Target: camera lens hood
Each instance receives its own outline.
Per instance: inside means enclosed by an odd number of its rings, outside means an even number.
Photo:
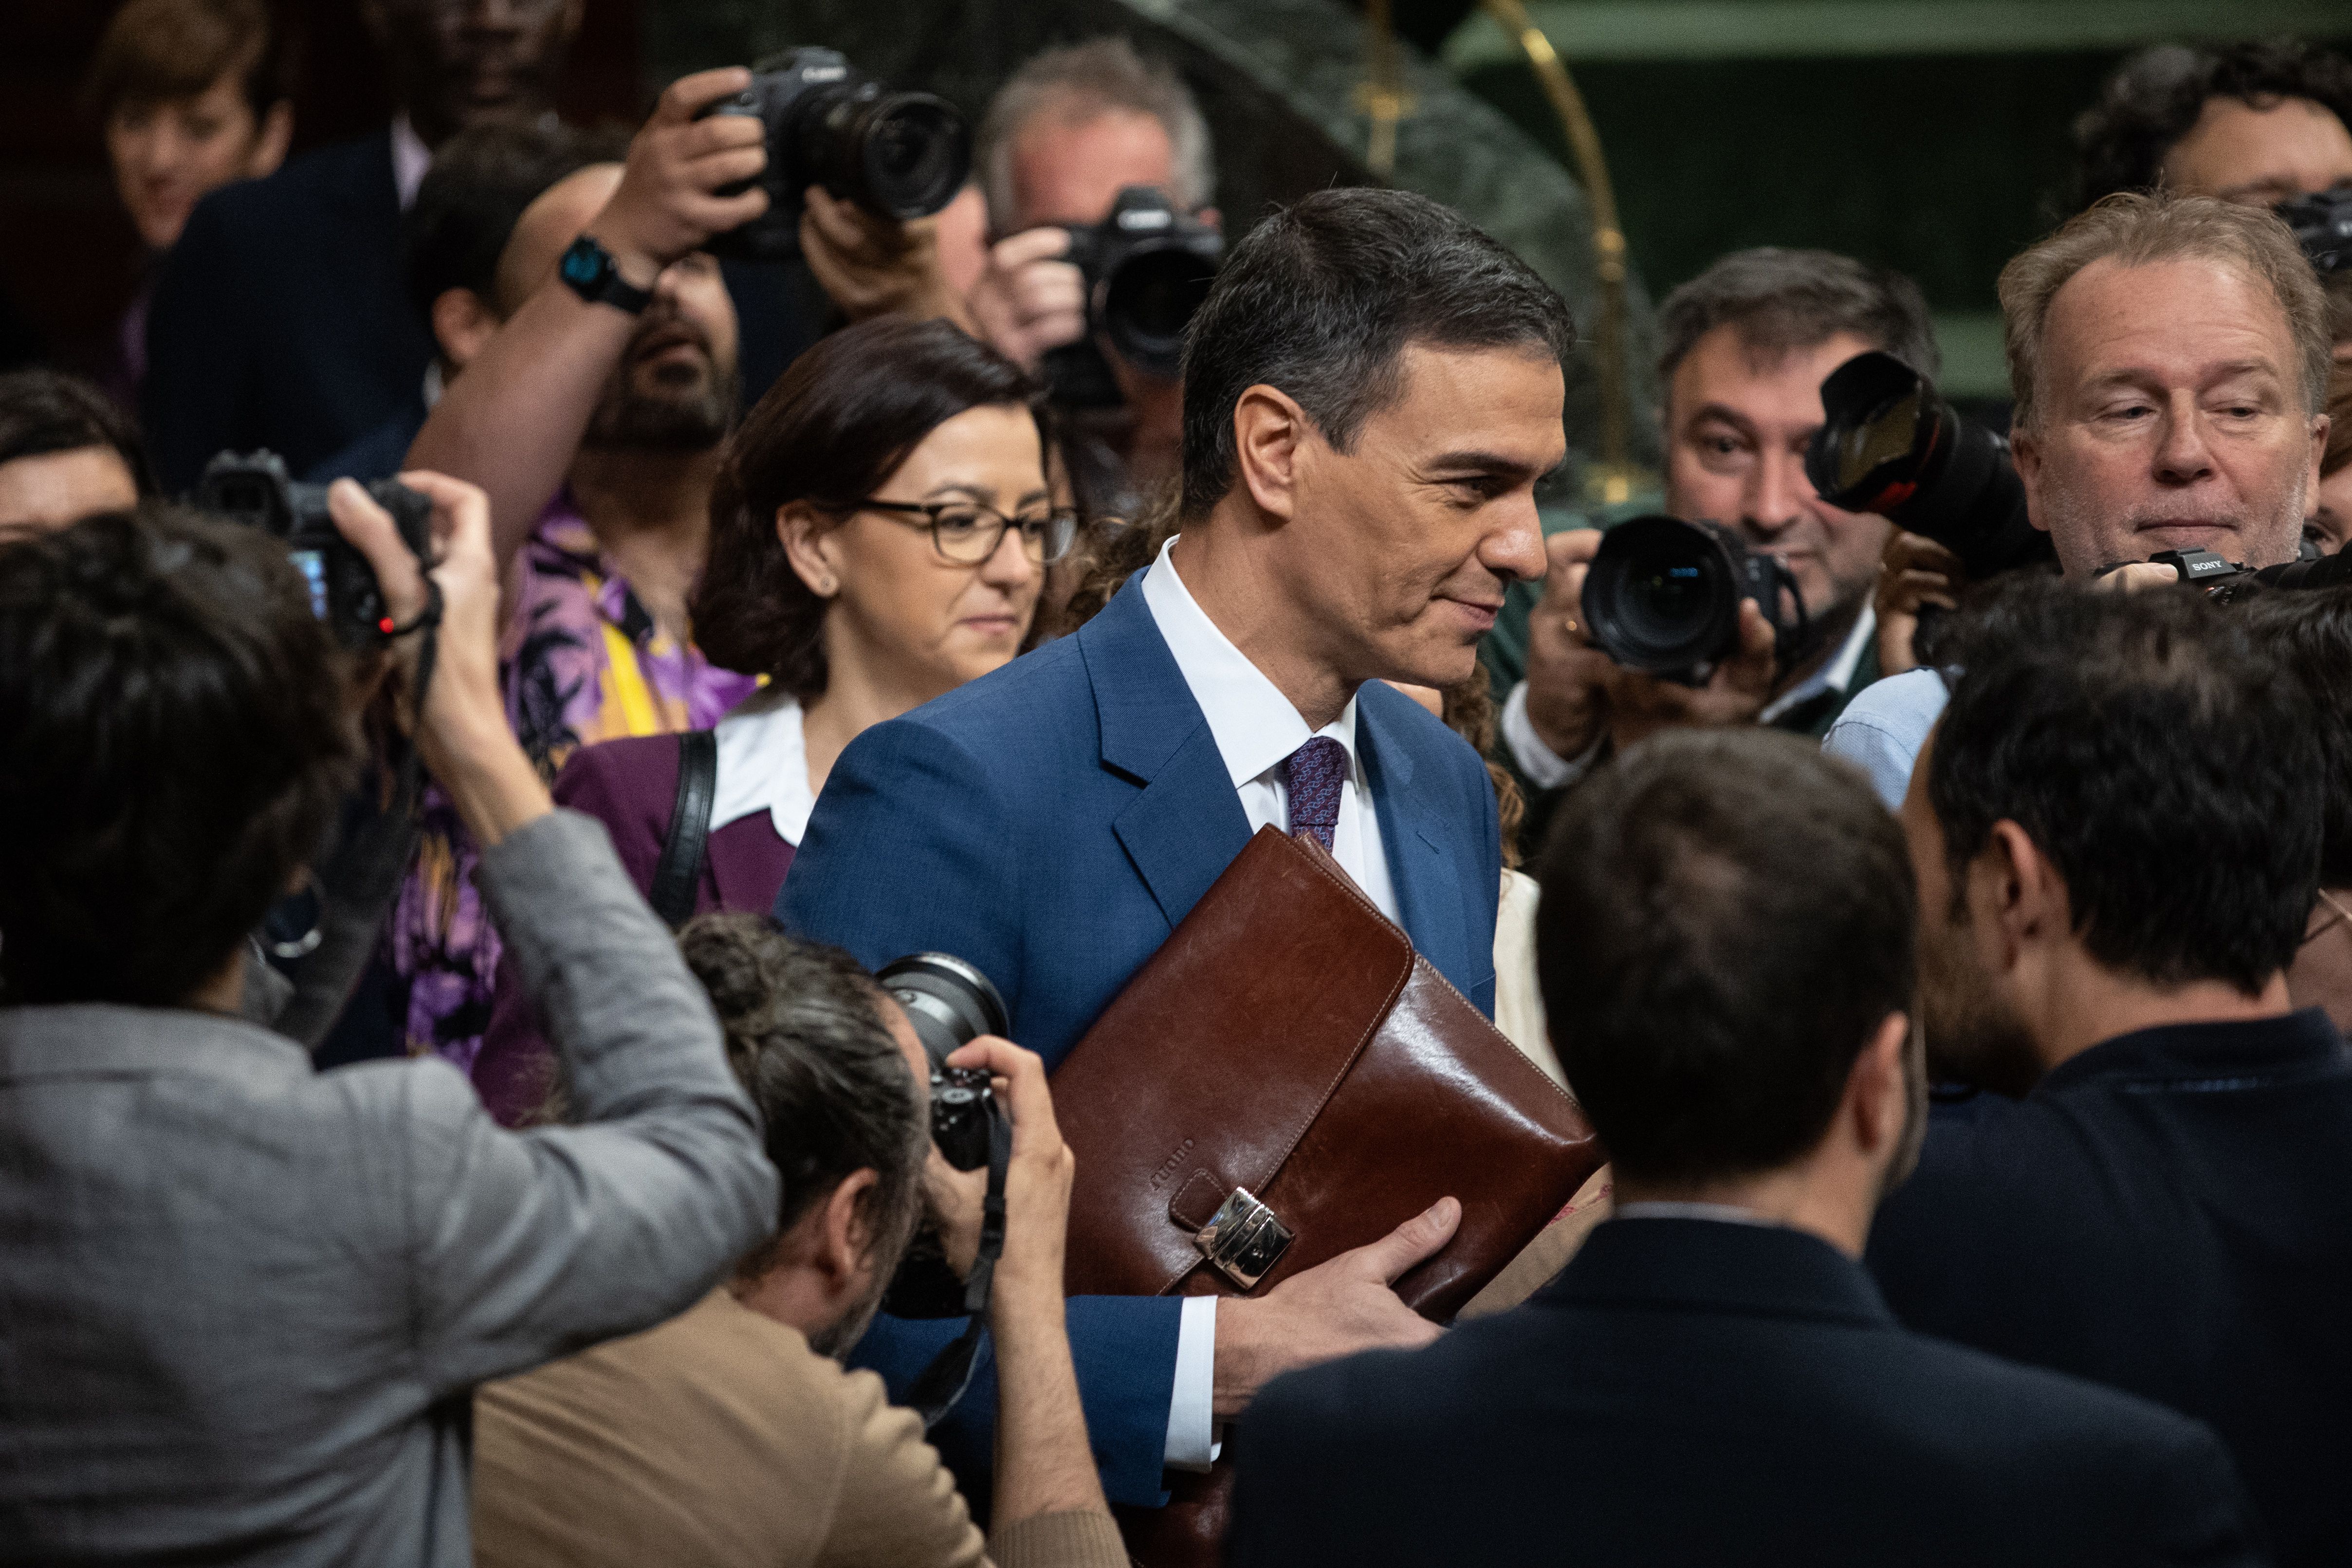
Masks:
[[[946,953],[923,952],[897,958],[876,974],[877,982],[902,1007],[935,1065],[981,1034],[1004,1035],[1009,1028],[1009,1013],[1002,996],[983,973],[964,960]]]

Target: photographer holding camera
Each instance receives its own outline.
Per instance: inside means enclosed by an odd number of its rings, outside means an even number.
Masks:
[[[482,494],[438,475],[406,476],[430,501],[429,573],[385,511],[345,481],[328,503],[380,596],[395,713],[415,720],[415,746],[483,849],[483,887],[552,1027],[582,1126],[505,1134],[445,1063],[408,1060],[316,1073],[299,1044],[255,1025],[248,932],[312,861],[356,773],[360,675],[283,541],[250,528],[150,505],[0,548],[0,807],[21,830],[0,837],[0,1284],[8,1316],[10,1464],[0,1468],[0,1539],[29,1559],[461,1563],[467,1560],[467,1396],[474,1385],[675,1314],[772,1227],[777,1192],[746,1098],[727,1071],[709,1006],[593,822],[557,811],[506,724],[494,648],[498,593]]]
[[[509,583],[504,648],[511,721],[531,758],[551,779],[575,748],[602,739],[709,728],[755,688],[751,677],[714,666],[692,643],[687,598],[706,560],[711,496],[722,444],[736,420],[741,349],[737,313],[712,247],[773,246],[779,221],[811,257],[856,268],[824,235],[827,215],[855,229],[893,223],[809,186],[796,224],[761,181],[773,149],[794,171],[813,162],[809,136],[779,135],[763,112],[784,73],[723,68],[675,82],[630,145],[627,165],[592,164],[556,183],[523,212],[497,268],[501,292],[520,298],[435,407],[412,448],[412,462],[479,482],[490,495],[498,561],[521,561]],[[470,1067],[488,1016],[499,953],[470,884],[471,849],[437,801],[427,800],[425,853],[394,915],[393,956],[408,987],[408,1041]],[[836,56],[826,75],[850,76]]]
[[[2176,583],[2176,569],[2147,559],[2165,550],[2208,550],[2230,562],[2258,570],[2295,560],[2331,427],[2325,403],[2332,359],[2325,300],[2314,272],[2285,225],[2271,212],[2206,196],[2111,195],[2011,260],[1999,280],[2014,405],[2011,448],[2032,526],[2048,534],[2064,576],[2082,582],[2102,575],[2116,590]],[[1848,707],[1824,744],[1864,768],[1890,806],[1903,800],[1919,748],[1948,695],[1943,675],[1924,668],[1880,681]]]
[[[1581,604],[1588,570],[1605,536],[1589,529],[1553,535],[1544,595],[1530,618],[1526,678],[1507,698],[1500,728],[1521,775],[1538,792],[1567,787],[1607,752],[1668,726],[1759,723],[1818,736],[1877,670],[1871,594],[1889,525],[1876,517],[1843,511],[1822,500],[1804,473],[1804,452],[1825,418],[1819,387],[1830,371],[1859,351],[1883,350],[1931,377],[1939,363],[1922,295],[1909,280],[1829,253],[1764,248],[1728,255],[1669,296],[1660,309],[1667,441],[1666,508],[1675,517],[1722,523],[1751,551],[1785,564],[1802,606],[1806,634],[1778,656],[1774,628],[1753,602],[1740,604],[1735,644],[1696,685],[1622,668],[1597,645]]]
[[[1044,374],[1062,405],[1083,410],[1074,457],[1082,494],[1095,510],[1130,516],[1150,488],[1174,476],[1180,461],[1181,405],[1172,340],[1203,293],[1216,256],[1213,155],[1208,126],[1190,90],[1169,66],[1143,58],[1125,38],[1105,37],[1046,51],[1023,65],[1000,87],[982,121],[975,157],[996,242],[969,300],[982,333],[1019,363]],[[1118,235],[1120,208],[1145,200],[1138,187],[1150,191],[1150,233],[1191,238],[1204,268],[1175,291],[1177,308],[1151,336],[1171,338],[1171,349],[1158,353],[1108,327],[1103,311],[1111,280],[1099,266],[1103,228]]]
[[[997,1465],[991,1540],[985,1543],[912,1410],[892,1406],[874,1373],[845,1371],[837,1357],[862,1334],[898,1268],[922,1207],[929,1059],[902,1009],[845,955],[785,937],[766,918],[730,913],[696,921],[681,936],[682,953],[719,1010],[732,1064],[756,1106],[782,1189],[780,1227],[697,1307],[661,1327],[484,1389],[477,1398],[475,1528],[481,1568],[635,1568],[657,1540],[663,1560],[780,1565],[870,1561],[913,1568],[994,1563],[1116,1568],[1127,1560],[1094,1472],[1062,1315],[1063,1244],[1074,1162],[1056,1128],[1042,1062],[1002,1039],[975,1038],[948,1060],[990,1071],[1012,1126],[1002,1255],[992,1268],[988,1314],[998,1368]]]

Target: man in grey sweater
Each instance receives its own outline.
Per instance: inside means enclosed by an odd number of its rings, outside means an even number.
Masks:
[[[491,1123],[457,1071],[433,1059],[315,1073],[301,1048],[245,1018],[247,933],[317,852],[359,754],[347,664],[279,544],[256,531],[152,507],[0,550],[0,1562],[463,1564],[468,1561],[467,1434],[473,1385],[664,1320],[694,1302],[773,1227],[779,1189],[707,1002],[592,820],[556,810],[504,723],[492,641],[497,599],[485,501],[470,486],[414,476],[434,501],[441,626],[415,744],[483,845],[486,895],[556,1040],[578,1125],[509,1134]],[[331,496],[336,523],[371,560],[397,627],[429,618],[425,583],[383,514],[346,481]],[[418,635],[398,635],[383,659],[396,685],[415,681]]]

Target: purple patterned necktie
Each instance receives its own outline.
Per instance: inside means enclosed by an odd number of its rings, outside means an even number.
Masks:
[[[1293,835],[1312,837],[1328,852],[1332,850],[1339,807],[1341,784],[1348,772],[1348,755],[1340,742],[1328,737],[1316,737],[1302,745],[1284,764],[1287,799],[1288,830]]]

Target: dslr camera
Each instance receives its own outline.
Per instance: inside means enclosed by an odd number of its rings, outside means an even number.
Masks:
[[[1630,518],[1607,529],[1586,577],[1580,605],[1594,643],[1622,667],[1693,686],[1703,685],[1738,644],[1739,605],[1746,600],[1755,602],[1775,632],[1776,657],[1785,664],[1809,638],[1809,619],[1798,585],[1785,563],[1769,552],[1751,550],[1736,533],[1719,524],[1653,515]]]
[[[1005,1034],[1009,1015],[1000,993],[979,969],[957,957],[941,953],[921,953],[897,959],[878,971],[876,981],[902,1008],[929,1058],[930,1128],[934,1143],[950,1166],[969,1172],[990,1165],[992,1139],[1002,1134],[1009,1149],[1010,1124],[994,1095],[988,1070],[947,1067],[946,1057],[982,1034]],[[971,1310],[965,1282],[958,1280],[948,1264],[936,1231],[927,1225],[914,1237],[885,1295],[884,1309],[901,1318],[931,1318],[961,1315]]]
[[[2339,188],[2281,204],[2273,210],[2286,223],[2314,269],[2323,275],[2352,269],[2352,189]]]
[[[1121,190],[1108,215],[1099,225],[1070,228],[1066,259],[1081,268],[1090,338],[1047,352],[1045,375],[1061,401],[1079,406],[1108,406],[1120,401],[1116,382],[1090,339],[1097,332],[1132,366],[1171,381],[1180,374],[1185,332],[1209,291],[1221,264],[1223,243],[1218,230],[1178,208],[1168,194],[1155,186],[1131,185]]]
[[[2303,555],[2296,560],[2258,570],[2230,561],[2217,552],[2198,549],[2158,551],[2147,558],[2150,563],[2173,566],[2181,584],[2201,591],[2219,603],[2231,603],[2268,590],[2316,590],[2338,587],[2352,581],[2352,552],[2318,556],[2306,539]],[[2095,575],[2105,576],[2130,562],[2115,562],[2101,567]]]
[[[313,612],[348,650],[360,653],[383,645],[394,627],[377,580],[366,559],[336,529],[327,507],[327,486],[293,481],[279,456],[263,449],[247,455],[222,452],[209,461],[189,498],[193,507],[257,527],[284,542],[288,557],[307,583]],[[428,557],[431,504],[428,497],[393,479],[367,482],[367,494],[390,514],[403,541],[421,563]]]
[[[968,124],[953,105],[929,93],[893,90],[858,71],[836,50],[805,47],[761,59],[746,91],[705,109],[698,119],[714,114],[752,117],[764,125],[767,164],[757,177],[719,192],[732,196],[757,184],[769,194],[766,213],[712,242],[714,253],[768,262],[796,256],[803,193],[812,183],[887,218],[901,221],[934,214],[952,202],[970,172],[971,138]]]
[[[1873,350],[1848,359],[1820,388],[1826,418],[1807,449],[1805,474],[1823,500],[1848,511],[1874,513],[1953,550],[1973,579],[2056,559],[2048,536],[2032,527],[2006,439],[1961,417],[1926,378],[1892,355]]]

